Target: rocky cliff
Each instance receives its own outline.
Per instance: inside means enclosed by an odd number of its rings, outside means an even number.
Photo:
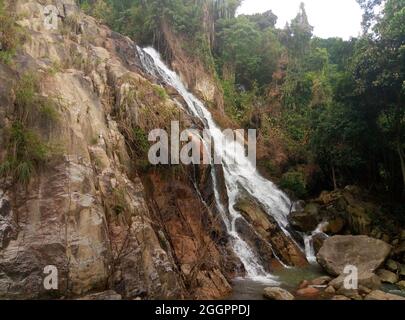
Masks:
[[[223,225],[212,211],[210,180],[204,172],[205,168],[145,168],[142,146],[145,132],[157,127],[166,128],[172,120],[180,120],[183,126],[196,121],[178,107],[179,99],[176,94],[152,82],[141,70],[135,43],[128,38],[115,33],[79,11],[73,0],[35,1],[7,1],[7,9],[24,32],[25,40],[9,64],[0,63],[0,119],[1,135],[0,160],[5,163],[13,152],[9,147],[11,134],[16,123],[22,123],[45,145],[53,146],[46,160],[36,165],[28,181],[22,182],[10,175],[3,175],[0,184],[0,298],[73,298],[112,289],[124,298],[222,298],[230,292],[229,278],[243,269],[229,248]],[[29,121],[20,122],[18,110],[30,107],[18,100],[24,79],[37,78],[34,97],[51,101],[46,108],[30,112]],[[48,264],[58,267],[59,290],[47,291],[43,287],[44,269]],[[58,10],[58,29],[51,30],[44,25],[47,4],[54,4]],[[206,201],[196,191],[191,177],[197,173]],[[42,114],[48,115],[45,126]]]

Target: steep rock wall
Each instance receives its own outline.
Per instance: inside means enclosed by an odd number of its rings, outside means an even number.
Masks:
[[[198,197],[186,171],[181,170],[177,179],[169,177],[163,181],[153,171],[139,174],[137,148],[131,139],[131,129],[136,125],[146,131],[158,127],[167,127],[171,120],[181,119],[187,123],[195,121],[179,109],[167,87],[168,96],[161,96],[162,88],[158,88],[140,70],[135,43],[101,25],[94,19],[80,13],[72,0],[38,1],[13,1],[9,9],[19,15],[18,22],[28,34],[28,38],[10,66],[0,65],[0,123],[4,131],[9,129],[15,113],[13,88],[25,72],[33,72],[40,76],[41,94],[58,101],[57,107],[58,121],[46,128],[38,128],[43,138],[61,147],[59,153],[32,178],[28,186],[15,185],[10,179],[3,179],[0,186],[0,298],[69,298],[112,289],[125,298],[217,298],[225,296],[230,290],[229,279],[238,263],[225,242],[218,241],[218,235],[223,233],[223,227],[219,221],[211,216],[202,199]],[[44,267],[48,265],[55,265],[59,272],[59,288],[55,291],[48,291],[43,288]],[[43,25],[45,4],[55,4],[59,11],[58,30],[47,30]],[[173,184],[184,195],[183,199],[174,199],[170,189]],[[203,248],[210,257],[210,264],[202,263],[198,254]],[[0,160],[5,158],[5,147],[0,149]],[[189,254],[185,255],[183,244],[187,245]],[[150,182],[146,192],[144,185],[145,180]]]

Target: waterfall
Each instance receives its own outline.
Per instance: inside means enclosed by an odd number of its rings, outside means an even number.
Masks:
[[[318,226],[309,236],[308,234],[303,236],[304,240],[305,249],[305,253],[308,261],[311,263],[315,264],[317,260],[316,259],[314,245],[313,241],[313,237],[320,234],[325,235],[323,236],[328,237],[328,235],[323,232],[327,226],[328,224],[327,222],[323,222],[318,225]]]
[[[214,143],[214,152],[221,156],[225,183],[229,201],[229,207],[227,211],[221,201],[214,166],[212,166],[212,177],[216,204],[232,241],[233,249],[244,265],[248,278],[259,281],[275,282],[274,277],[268,274],[260,263],[258,258],[253,251],[237,232],[235,225],[236,219],[244,219],[234,208],[242,189],[254,199],[273,217],[287,235],[286,228],[288,224],[287,217],[290,211],[291,203],[288,197],[271,182],[262,177],[257,171],[254,165],[244,156],[245,152],[244,147],[238,143],[222,146],[224,135],[222,131],[216,124],[211,113],[198,98],[188,91],[178,75],[167,67],[156,50],[149,47],[144,49],[138,48],[138,52],[142,65],[146,72],[173,88],[183,97],[191,114],[201,120],[209,130]],[[238,157],[237,161],[233,161],[234,157]],[[237,151],[235,156],[235,147]]]

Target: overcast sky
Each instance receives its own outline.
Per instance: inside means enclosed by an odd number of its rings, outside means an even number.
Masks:
[[[341,37],[348,40],[351,36],[358,36],[361,31],[362,12],[356,0],[245,0],[237,13],[242,14],[252,14],[266,11],[270,9],[278,16],[278,21],[277,26],[281,28],[285,26],[286,22],[289,21],[296,16],[301,2],[305,3],[310,24],[314,27],[314,35],[325,38],[330,37]]]

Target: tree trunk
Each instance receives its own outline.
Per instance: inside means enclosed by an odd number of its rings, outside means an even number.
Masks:
[[[335,169],[334,165],[332,165],[332,176],[334,188],[334,190],[337,190],[338,187],[337,186],[336,176]]]
[[[405,189],[405,157],[404,152],[401,147],[400,143],[398,141],[397,149],[401,164],[401,169],[402,173],[403,183],[404,191]]]

